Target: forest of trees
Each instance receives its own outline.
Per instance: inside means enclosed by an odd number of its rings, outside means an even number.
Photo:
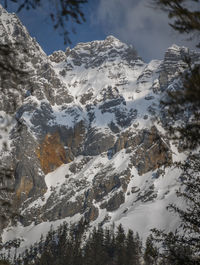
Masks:
[[[130,230],[126,233],[120,224],[116,229],[99,227],[92,230],[88,236],[87,232],[88,226],[81,220],[77,225],[70,226],[66,223],[62,224],[55,230],[51,229],[45,239],[42,235],[40,241],[36,243],[28,249],[21,255],[11,258],[8,250],[7,256],[2,256],[2,260],[0,261],[0,265],[78,265],[139,265],[146,264],[144,265],[164,264],[168,265],[176,263],[168,263],[165,257],[160,254],[157,247],[155,246],[153,237],[151,235],[147,238],[145,248],[142,247],[142,242],[138,234]],[[18,246],[16,246],[16,254],[17,250]]]
[[[23,256],[14,257],[11,264],[20,265],[29,265],[33,264],[42,265],[102,265],[137,265],[141,264],[142,252],[142,244],[138,234],[134,234],[132,230],[130,230],[126,233],[120,224],[115,230],[106,228],[104,230],[102,227],[94,228],[88,237],[87,232],[88,226],[81,220],[77,225],[70,226],[66,223],[63,224],[56,230],[51,229],[45,238],[41,237],[40,241],[36,243],[24,252]],[[2,257],[2,263],[4,259],[5,264],[10,258],[8,252],[8,257]],[[149,254],[145,255],[149,257]]]
[[[193,218],[188,218],[188,214],[192,213],[192,207],[187,214],[183,211],[179,212],[184,225],[187,233],[181,235],[171,232],[166,234],[162,231],[154,229],[153,233],[147,237],[145,245],[142,245],[142,241],[138,234],[129,229],[126,233],[121,225],[110,228],[94,227],[92,231],[88,233],[89,224],[82,220],[76,225],[69,225],[63,222],[55,231],[51,228],[46,237],[41,236],[40,241],[31,246],[30,248],[26,249],[24,253],[17,255],[19,244],[16,244],[15,251],[15,256],[11,258],[9,247],[7,247],[7,255],[0,255],[0,265],[200,265],[199,248],[199,212],[197,211]],[[200,186],[196,189],[199,191]],[[169,207],[175,207],[173,205]]]

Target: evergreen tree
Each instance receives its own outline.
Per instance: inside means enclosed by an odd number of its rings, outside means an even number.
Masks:
[[[152,264],[156,265],[158,264],[157,262],[159,254],[158,250],[154,243],[153,238],[153,236],[151,235],[149,235],[146,240],[145,247],[144,257],[145,265],[152,265]]]
[[[175,122],[172,126],[168,126],[170,133],[171,138],[177,141],[178,140],[183,150],[189,149],[193,150],[200,145],[200,122],[199,124],[200,116],[200,65],[193,65],[189,58],[185,59],[188,63],[188,69],[183,72],[179,77],[182,83],[182,87],[175,91],[168,91],[168,92],[164,100],[161,101],[161,106],[163,106],[165,111],[167,105],[167,111],[169,116],[175,121],[179,119],[180,121],[178,126]]]
[[[124,230],[121,224],[120,224],[117,229],[116,237],[115,242],[116,240],[116,265],[127,265],[125,264],[126,260],[125,254],[126,252],[126,247],[125,242],[126,238]]]
[[[98,228],[94,228],[83,244],[83,237],[85,229],[85,222],[81,221],[79,224],[69,226],[65,223],[59,226],[57,230],[50,229],[45,239],[42,236],[39,242],[35,244],[31,248],[26,250],[22,257],[19,256],[12,265],[90,265],[139,265],[141,256],[141,241],[137,233],[135,236],[132,230],[128,231],[127,236],[121,224],[118,228],[115,234],[113,229],[103,229],[100,225]],[[6,260],[3,256],[1,260]],[[1,265],[10,265],[9,263]]]
[[[136,255],[136,260],[138,260],[138,264],[140,264],[140,262],[139,262],[142,252],[142,242],[139,236],[138,232],[136,232],[135,238],[136,252],[135,251]]]
[[[104,247],[107,253],[107,264],[112,264],[112,263],[114,259],[114,257],[116,253],[115,241],[115,237],[113,229],[109,229],[107,227],[104,233],[105,234],[104,239]]]
[[[200,220],[199,222],[200,211],[200,154],[198,150],[200,145],[200,68],[199,64],[193,65],[190,57],[184,59],[188,65],[188,69],[179,77],[182,81],[182,89],[169,94],[168,100],[163,103],[170,107],[170,111],[169,113],[172,117],[176,117],[177,113],[181,117],[182,115],[182,122],[181,126],[175,126],[171,129],[173,138],[179,141],[184,149],[190,149],[193,151],[185,162],[176,164],[183,172],[180,178],[182,182],[182,186],[176,195],[186,202],[186,208],[181,208],[174,204],[168,205],[168,210],[172,211],[179,215],[181,223],[181,227],[174,233],[166,233],[160,230],[154,229],[154,236],[156,241],[161,242],[163,251],[160,253],[162,258],[162,264],[200,264]],[[185,33],[189,34],[195,31],[199,34],[200,30],[200,12],[196,10],[191,10],[186,4],[193,1],[182,0],[154,0],[154,3],[160,6],[163,10],[168,12],[170,18],[174,19],[171,25],[173,28],[181,33]],[[185,122],[184,114],[189,114],[189,119]],[[194,0],[197,4],[200,0]]]
[[[195,265],[200,264],[200,200],[200,153],[196,154],[191,154],[188,158],[185,163],[180,163],[179,165],[183,172],[181,176],[182,183],[182,187],[177,192],[177,196],[184,200],[186,204],[186,208],[181,208],[174,204],[170,204],[168,207],[169,210],[174,212],[179,215],[180,219],[181,227],[174,233],[166,233],[157,229],[153,229],[155,241],[162,243],[162,251],[161,255],[164,261],[168,260],[169,264],[186,265]]]
[[[184,119],[184,114],[190,113],[190,117],[186,123],[184,122],[181,125],[170,128],[173,138],[181,140],[181,144],[184,148],[188,148],[193,149],[200,145],[200,122],[199,124],[200,116],[200,65],[197,63],[194,65],[189,55],[184,59],[188,66],[186,70],[180,76],[183,84],[182,88],[172,93],[168,93],[169,96],[166,102],[162,102],[170,107],[169,110],[169,114],[175,119],[178,113],[183,117],[182,122]],[[168,13],[169,18],[171,19],[172,23],[170,24],[172,28],[180,33],[185,33],[189,35],[196,33],[199,39],[200,35],[200,13],[199,8],[195,8],[199,3],[200,5],[200,0],[152,0],[153,7],[159,7],[164,11]],[[197,46],[200,48],[200,42]]]
[[[136,243],[134,239],[134,235],[132,230],[129,230],[126,238],[125,248],[126,254],[126,264],[129,265],[138,264],[138,256]]]
[[[157,8],[158,7],[159,7],[164,11],[168,13],[168,16],[171,20],[170,26],[175,30],[179,32],[180,33],[193,34],[192,37],[196,33],[199,37],[200,27],[200,13],[199,9],[195,10],[193,7],[192,2],[195,3],[199,3],[199,0],[153,0],[153,6]],[[196,46],[200,47],[200,43]]]
[[[107,258],[107,257],[104,246],[104,232],[102,228],[100,226],[98,229],[94,228],[91,236],[89,239],[87,244],[86,245],[85,254],[86,264],[89,265],[98,265],[105,264],[104,262]]]
[[[86,241],[85,246],[84,244],[83,255],[83,260],[85,265],[91,265],[92,263],[92,259],[93,255],[92,250],[93,250],[92,245],[92,235],[90,234]]]

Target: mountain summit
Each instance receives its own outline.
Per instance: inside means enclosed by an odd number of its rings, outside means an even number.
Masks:
[[[167,114],[167,110],[160,105],[160,99],[166,96],[168,90],[182,85],[179,74],[184,68],[184,57],[189,54],[194,61],[200,58],[200,54],[174,45],[167,50],[162,61],[154,60],[149,63],[144,63],[133,47],[127,45],[110,35],[105,40],[79,44],[74,48],[55,52],[48,57],[14,14],[9,14],[0,7],[0,43],[10,45],[14,51],[15,68],[25,70],[25,75],[19,80],[11,76],[5,80],[0,92],[0,132],[1,156],[0,185],[0,230],[3,244],[10,240],[20,239],[21,243],[20,247],[21,251],[40,238],[41,233],[45,234],[52,225],[56,226],[65,221],[75,223],[83,217],[93,226],[98,224],[105,225],[122,223],[126,228],[131,228],[140,233],[144,238],[148,235],[149,229],[155,227],[168,228],[177,228],[178,220],[170,215],[165,208],[169,203],[174,201],[180,171],[172,166],[173,161],[179,161],[183,156],[177,145],[168,138],[168,125],[175,123]],[[6,59],[2,53],[1,59]]]

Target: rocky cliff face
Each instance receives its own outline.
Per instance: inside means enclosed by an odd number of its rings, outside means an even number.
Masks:
[[[149,228],[156,226],[158,217],[163,228],[169,219],[164,207],[173,200],[179,172],[171,167],[173,160],[179,157],[177,149],[168,138],[167,125],[169,121],[165,109],[161,109],[159,102],[169,88],[178,86],[179,74],[184,68],[184,56],[190,54],[195,62],[200,57],[198,53],[174,45],[167,50],[163,61],[154,60],[147,64],[138,56],[136,50],[110,35],[105,40],[78,44],[75,48],[64,51],[57,51],[48,57],[34,39],[32,39],[15,14],[9,14],[0,6],[0,24],[1,44],[7,44],[15,50],[16,67],[20,67],[27,73],[20,81],[6,75],[0,93],[0,142],[1,146],[0,195],[0,230],[3,242],[16,238],[21,238],[22,249],[38,238],[41,232],[45,233],[50,224],[58,224],[63,221],[75,222],[84,217],[94,225],[98,223],[107,224],[114,222],[123,224],[146,235]],[[30,230],[38,235],[32,241]]]

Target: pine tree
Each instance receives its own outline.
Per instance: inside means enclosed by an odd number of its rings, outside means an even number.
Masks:
[[[107,253],[105,252],[104,243],[104,232],[102,228],[100,227],[97,228],[99,229],[94,228],[92,233],[86,245],[85,253],[86,263],[86,264],[91,265],[97,265],[106,264],[104,263],[107,258]]]
[[[169,24],[172,28],[180,33],[192,34],[193,38],[194,37],[196,33],[199,37],[200,27],[200,12],[198,8],[195,10],[192,5],[191,3],[194,2],[199,3],[199,0],[153,0],[153,7],[158,8],[158,7],[162,9],[164,11],[168,13],[169,20],[170,18],[172,22]],[[196,46],[200,48],[200,43]]]
[[[179,77],[182,83],[182,87],[175,91],[168,91],[168,92],[164,100],[161,101],[161,106],[163,106],[165,111],[167,105],[167,113],[173,120],[177,120],[177,116],[180,121],[178,126],[175,122],[172,126],[168,126],[170,133],[171,138],[177,141],[178,140],[182,150],[188,149],[193,150],[200,145],[200,85],[200,65],[192,65],[192,62],[190,62],[190,58],[185,59],[188,63],[188,69],[181,73]],[[182,117],[182,119],[179,118]]]
[[[136,243],[134,239],[134,235],[132,230],[129,230],[127,235],[126,238],[125,248],[126,254],[126,264],[129,265],[133,265],[133,264],[137,265],[139,261],[138,258],[137,248]]]
[[[188,148],[193,149],[200,145],[200,84],[200,66],[198,62],[194,65],[190,56],[186,56],[184,60],[188,66],[184,73],[180,74],[180,78],[183,84],[183,88],[176,91],[172,93],[169,92],[169,96],[166,102],[162,102],[170,107],[169,110],[169,114],[175,119],[177,114],[182,115],[184,121],[184,113],[191,113],[189,120],[185,124],[183,121],[181,125],[169,128],[174,139],[178,138],[184,148]],[[159,8],[168,14],[169,19],[173,22],[169,24],[172,28],[180,33],[185,33],[191,36],[191,34],[196,33],[197,36],[200,37],[200,13],[199,8],[194,8],[194,3],[200,3],[200,0],[152,0],[153,7]],[[200,43],[196,46],[200,48]]]
[[[158,264],[157,262],[159,254],[158,250],[154,243],[153,238],[153,236],[151,235],[149,235],[146,240],[145,247],[144,257],[145,265],[152,265],[152,264],[156,265]]]
[[[186,204],[186,208],[182,209],[175,204],[171,204],[168,206],[168,210],[172,211],[179,215],[181,225],[179,229],[174,233],[173,232],[167,233],[161,230],[153,229],[154,237],[155,241],[162,243],[162,250],[161,255],[164,261],[168,261],[169,264],[186,265],[199,265],[200,263],[200,199],[200,153],[195,154],[191,154],[185,162],[186,163],[179,163],[179,167],[183,170],[181,177],[182,183],[182,187],[177,192],[177,196],[184,200]]]
[[[105,264],[112,264],[112,262],[114,259],[114,257],[116,253],[115,241],[115,237],[113,229],[109,229],[107,228],[104,233],[105,234],[104,239],[104,247],[107,254],[107,263]]]
[[[126,259],[125,254],[126,250],[125,247],[126,249],[125,242],[126,238],[124,230],[121,224],[117,227],[116,240],[115,238],[116,250],[116,265],[126,265]]]

